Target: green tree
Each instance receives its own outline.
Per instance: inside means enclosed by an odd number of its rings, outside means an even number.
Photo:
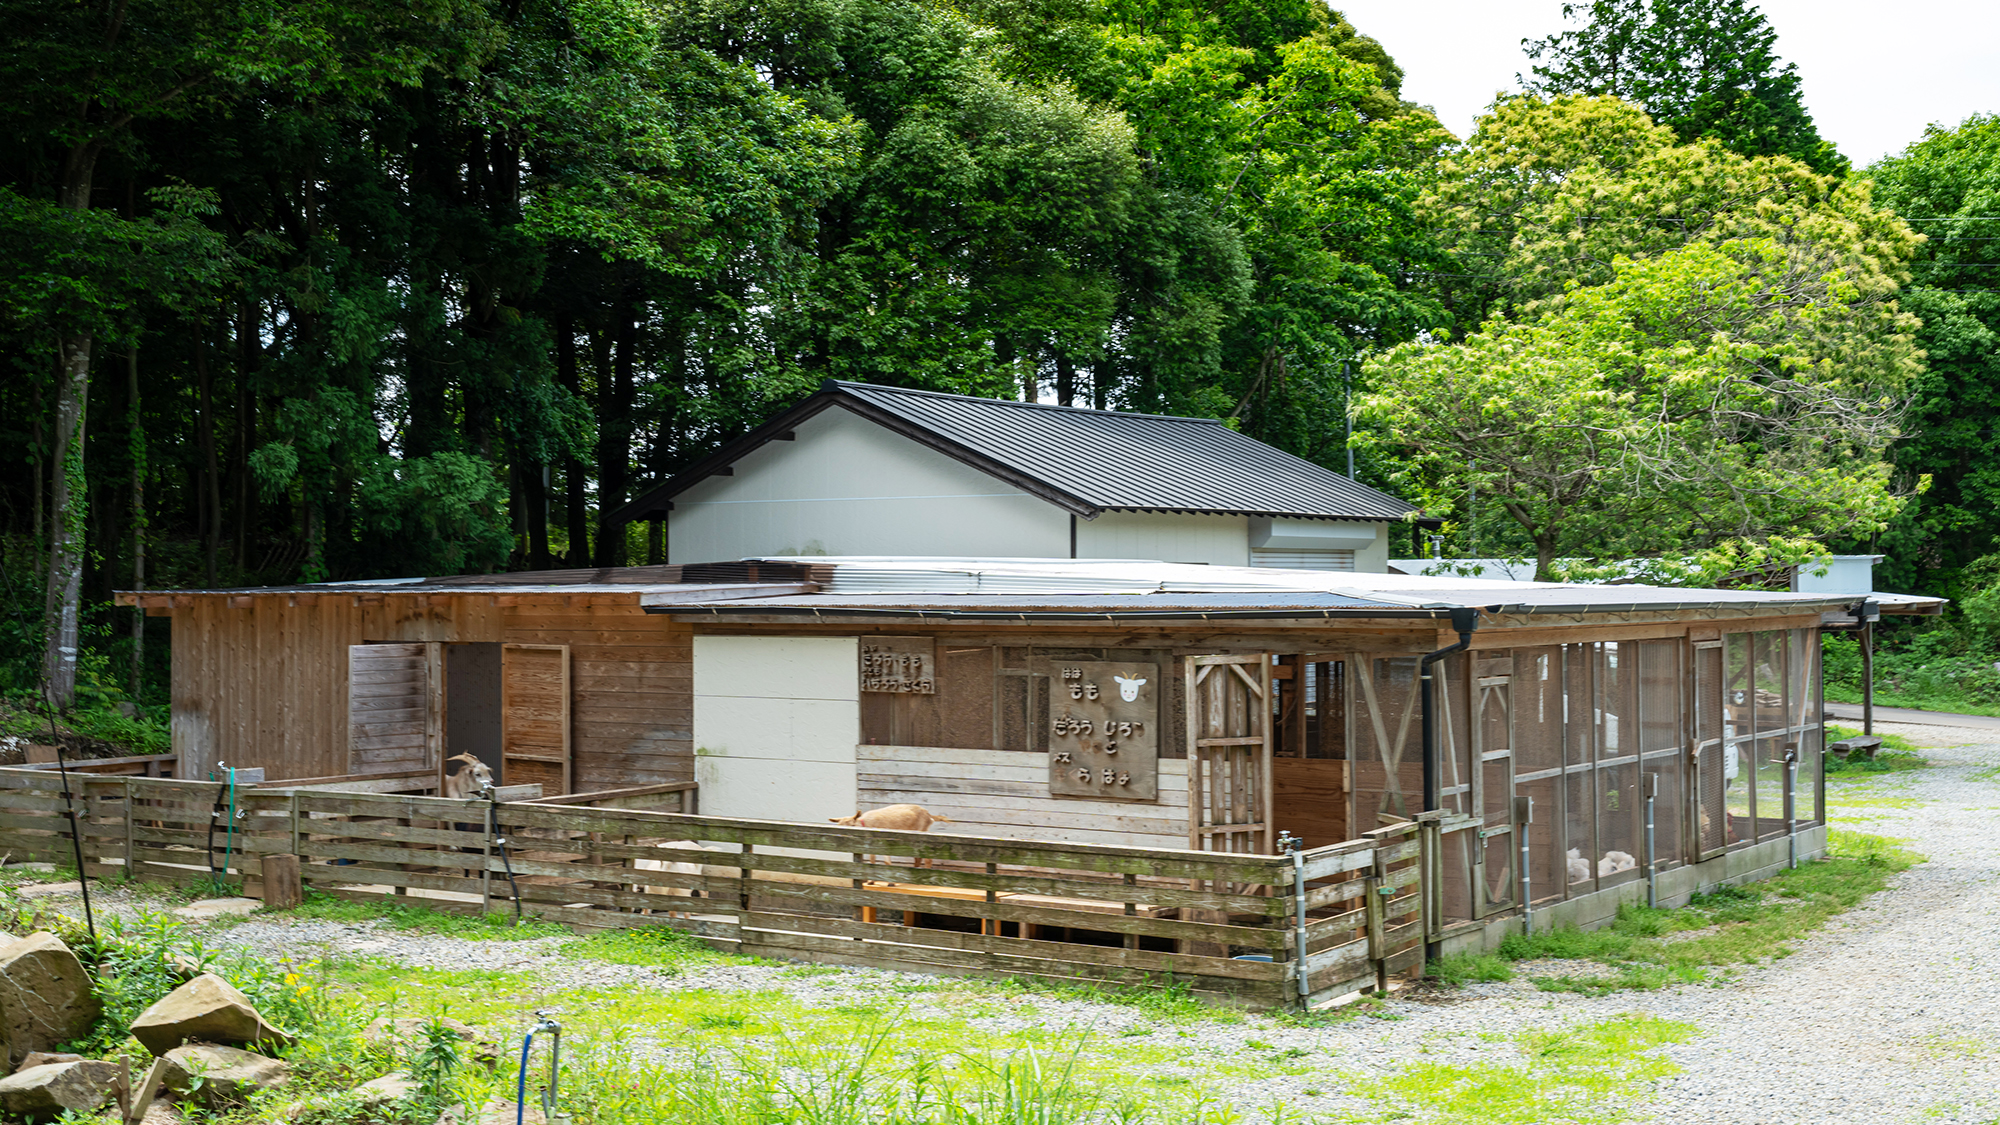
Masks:
[[[1422,204],[1424,217],[1437,224],[1458,265],[1438,277],[1438,287],[1461,333],[1475,329],[1491,314],[1531,309],[1575,285],[1597,285],[1609,280],[1616,258],[1653,255],[1684,244],[1771,237],[1786,245],[1840,247],[1844,266],[1868,272],[1901,260],[1895,246],[1909,234],[1892,212],[1874,205],[1868,183],[1821,175],[1787,156],[1743,156],[1708,138],[1684,144],[1632,102],[1603,95],[1516,96],[1496,103],[1461,148],[1447,155]]]
[[[1911,336],[1915,321],[1894,306],[1896,258],[1867,273],[1844,265],[1842,247],[1808,248],[1757,238],[1685,246],[1645,259],[1618,259],[1611,282],[1572,290],[1538,315],[1494,320],[1461,343],[1412,343],[1373,364],[1374,390],[1361,401],[1361,416],[1406,464],[1399,480],[1434,513],[1452,512],[1471,489],[1518,525],[1546,581],[1559,557],[1618,558],[1830,536],[1881,527],[1899,506],[1882,453],[1895,431],[1900,393],[1922,365]]]
[[[2000,117],[1979,114],[1955,128],[1931,127],[1920,141],[1869,168],[1880,201],[1907,216],[1926,237],[1912,265],[1913,279],[1901,302],[1924,321],[1917,340],[1928,356],[1928,369],[1914,384],[1908,432],[1892,452],[1899,472],[1910,481],[1929,478],[1932,486],[1916,497],[1881,537],[1878,546],[1890,555],[1882,575],[1898,589],[1921,590],[1956,597],[1985,587],[1960,572],[2000,546],[2000,461],[1995,431],[2000,425],[2000,218]]]
[[[1844,173],[1848,162],[1819,135],[1803,104],[1802,81],[1794,63],[1781,63],[1775,51],[1777,34],[1757,7],[1746,0],[1592,0],[1588,5],[1564,3],[1564,19],[1587,18],[1582,28],[1522,43],[1530,58],[1549,61],[1533,68],[1534,79],[1521,78],[1524,88],[1537,93],[1617,96],[1642,104],[1657,122],[1671,128],[1683,143],[1710,137],[1743,156],[1787,155],[1823,173]]]

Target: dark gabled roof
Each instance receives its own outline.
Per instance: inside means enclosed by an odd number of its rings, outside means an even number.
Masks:
[[[798,423],[837,405],[1079,515],[1090,516],[1113,510],[1159,511],[1297,518],[1396,520],[1416,510],[1410,504],[1234,431],[1217,420],[1104,411],[954,395],[829,380],[816,395],[616,511],[612,518],[625,521],[663,518],[675,497],[702,480],[728,471],[734,462],[769,441],[788,439]]]

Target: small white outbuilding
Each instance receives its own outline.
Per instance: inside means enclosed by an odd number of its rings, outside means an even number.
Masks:
[[[1403,501],[1232,430],[1217,420],[1093,410],[830,381],[817,394],[632,502],[613,516],[624,521],[665,521],[668,563],[776,556],[931,556],[1149,559],[1171,562],[1383,573],[1388,567],[1388,525],[1415,512]]]

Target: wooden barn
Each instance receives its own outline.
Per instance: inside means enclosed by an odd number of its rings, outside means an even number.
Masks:
[[[174,622],[173,727],[180,777],[204,778],[219,765],[265,768],[269,780],[367,775],[439,778],[446,757],[467,753],[491,763],[503,784],[538,784],[551,796],[697,782],[700,814],[810,824],[889,804],[917,803],[952,822],[938,832],[1083,845],[1277,855],[1291,839],[1319,848],[1413,820],[1425,831],[1427,937],[1448,947],[1493,941],[1531,907],[1537,925],[1600,920],[1632,897],[1671,902],[1719,882],[1746,879],[1823,850],[1819,630],[1855,623],[1861,604],[1825,594],[1562,585],[1103,560],[796,558],[668,567],[124,595]]]

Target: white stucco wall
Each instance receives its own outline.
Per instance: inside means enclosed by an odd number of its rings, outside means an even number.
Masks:
[[[1077,520],[1077,557],[1139,559],[1235,566],[1249,565],[1247,517],[1144,512],[1104,512],[1093,520]]]
[[[693,734],[702,814],[817,822],[857,812],[856,745],[859,741],[858,641],[854,638],[695,636],[693,643]]]
[[[676,497],[667,528],[670,563],[718,561],[781,554],[1066,557],[1069,553],[1067,513],[984,473],[836,407],[799,424],[796,440],[770,442],[736,462],[733,476],[710,478]]]

